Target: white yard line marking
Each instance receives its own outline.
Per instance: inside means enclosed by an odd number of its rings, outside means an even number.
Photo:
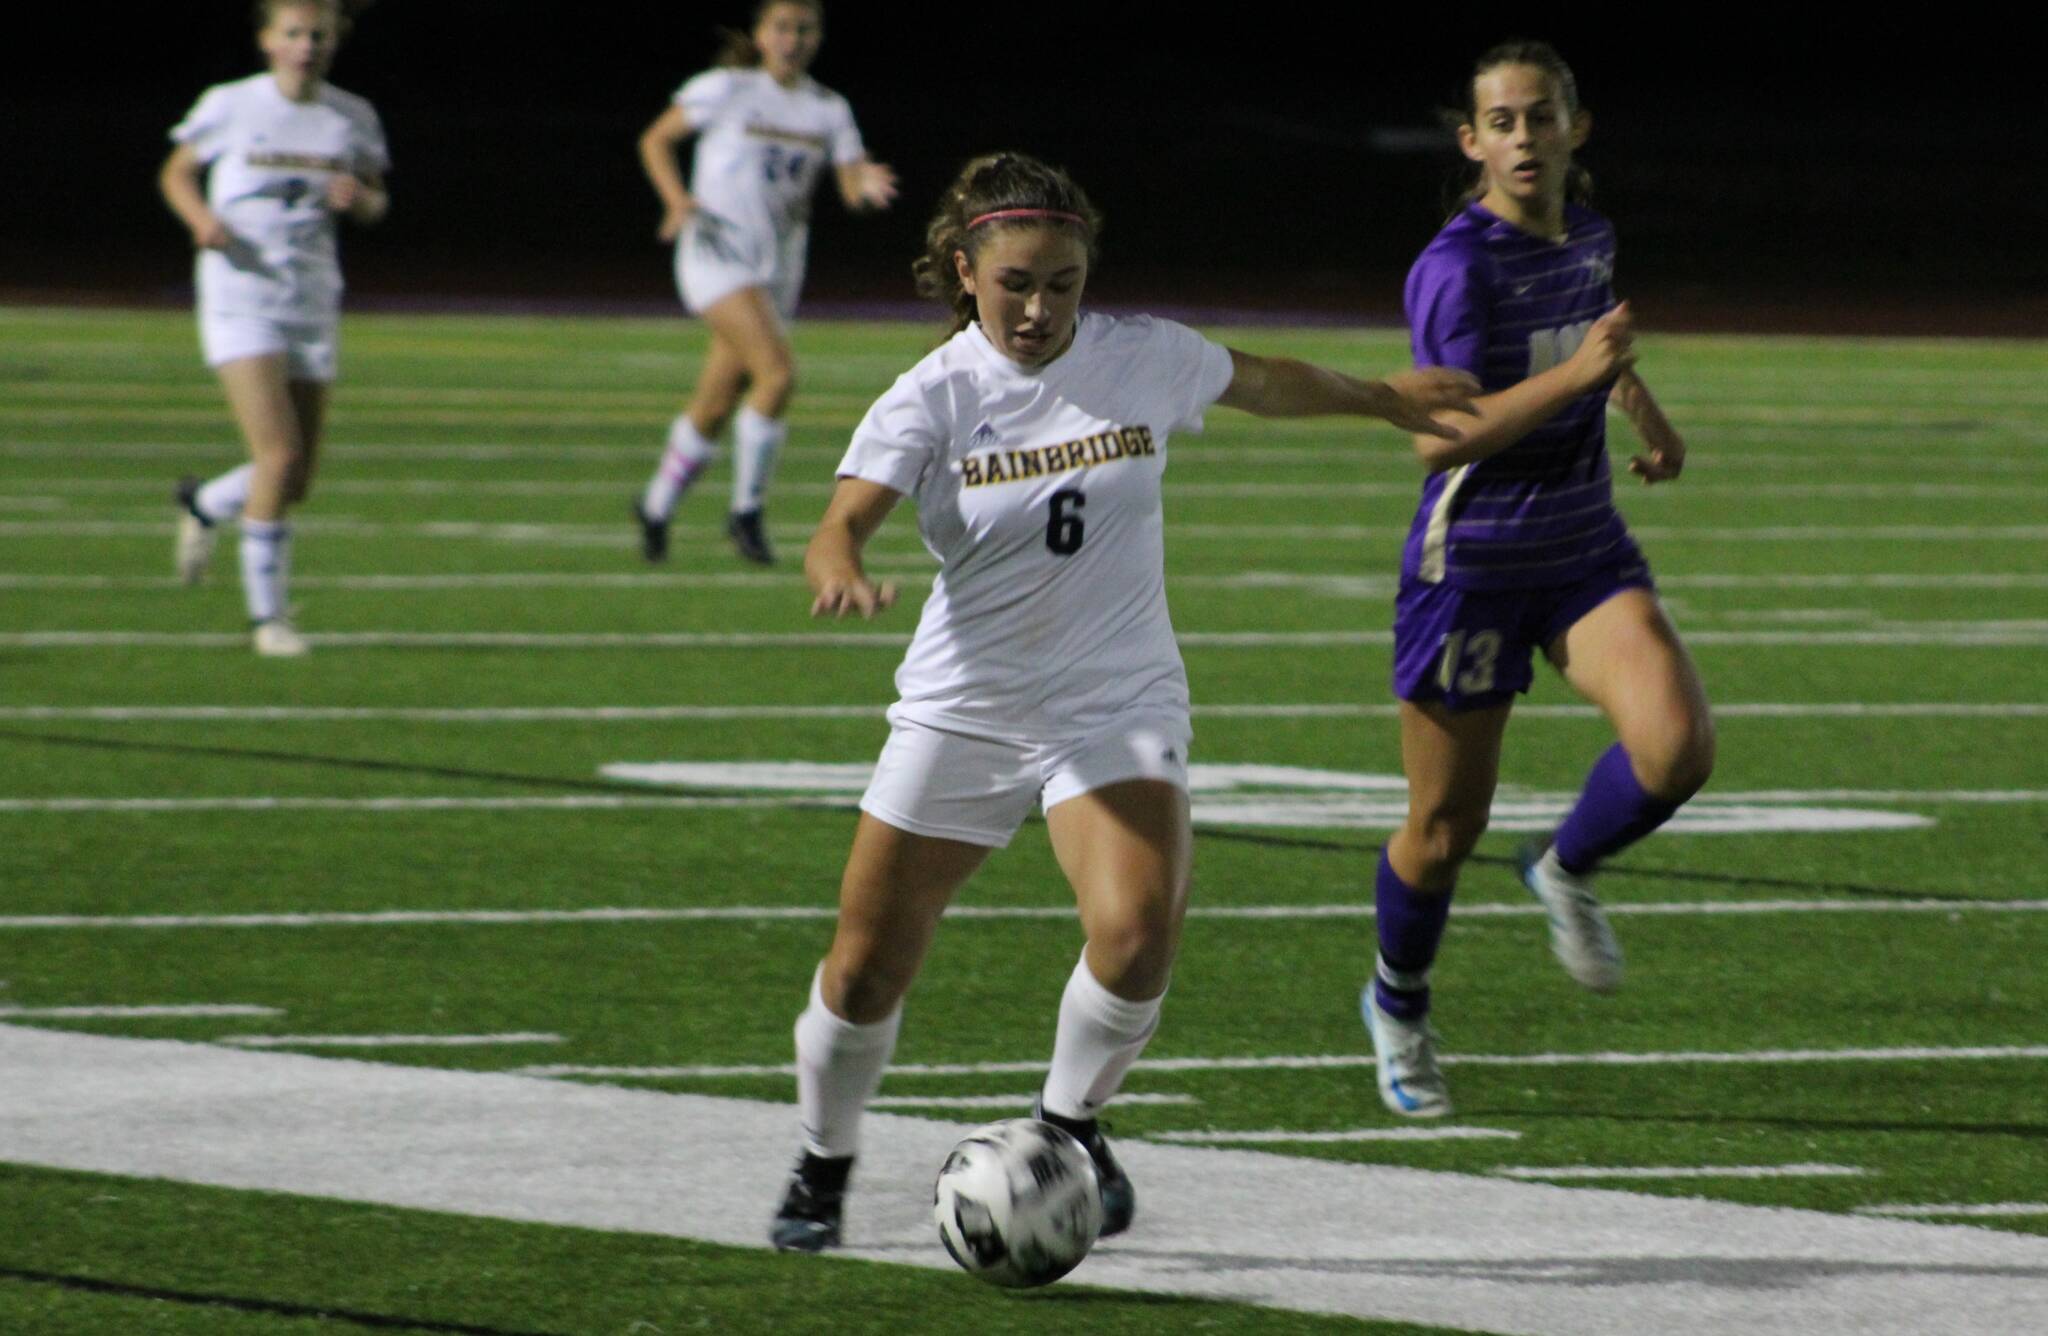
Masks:
[[[1611,1053],[1499,1055],[1438,1054],[1444,1065],[1555,1067],[1577,1065],[1770,1065],[1839,1062],[1901,1062],[2048,1058],[2048,1045],[2035,1046],[1813,1050],[1768,1050],[1734,1052]],[[795,1076],[794,1064],[598,1065],[550,1064],[518,1068],[518,1074],[542,1077],[587,1077],[611,1079],[714,1079]],[[1371,1054],[1327,1054],[1321,1055],[1161,1058],[1139,1058],[1132,1071],[1177,1072],[1363,1069],[1376,1065]],[[1043,1073],[1044,1060],[892,1065],[886,1070],[889,1077],[964,1076]]]
[[[439,723],[620,722],[762,719],[850,719],[882,717],[889,704],[877,704],[458,707],[186,706],[0,706],[0,720],[81,720],[101,722],[194,721],[292,723],[401,721]],[[1981,718],[2003,720],[2048,717],[2048,703],[1870,702],[1718,702],[1712,707],[1716,718]],[[1216,703],[1194,705],[1195,716],[1219,718],[1398,718],[1398,704],[1328,703]],[[1597,707],[1581,705],[1516,704],[1515,719],[1576,720],[1600,718]]]
[[[1132,1232],[1097,1247],[1076,1281],[1516,1336],[1718,1336],[1729,1331],[1797,1331],[1806,1336],[2000,1336],[2035,1328],[2048,1305],[2048,1240],[2011,1232],[1589,1189],[1131,1139],[1117,1147],[1145,1202]],[[676,1236],[757,1249],[800,1131],[792,1105],[620,1089],[195,1044],[137,1041],[0,1026],[0,1161],[594,1229]],[[865,1122],[860,1186],[847,1223],[848,1258],[951,1269],[930,1223],[930,1177],[962,1132],[959,1123],[875,1112]]]
[[[802,649],[833,647],[898,651],[909,644],[909,634],[844,632],[669,632],[645,633],[453,632],[372,630],[310,634],[312,644],[334,648],[487,648],[564,650],[669,648]],[[2006,621],[1911,623],[1891,622],[1856,630],[1684,630],[1685,641],[1694,645],[1765,647],[1888,646],[1986,647],[1991,648],[2048,646],[2048,621]],[[142,647],[162,649],[246,649],[247,637],[240,633],[64,630],[0,633],[0,647],[47,649]],[[1176,636],[1181,646],[1204,649],[1385,647],[1393,643],[1390,631],[1216,632],[1189,631]]]
[[[757,808],[799,806],[835,810],[856,808],[858,799],[847,797],[801,797],[790,795],[758,797],[704,797],[657,795],[576,794],[572,795],[517,797],[274,797],[270,796],[185,799],[145,798],[111,798],[0,799],[0,813],[57,812],[144,812],[167,813],[203,811],[358,811],[391,812],[488,810],[588,810]]]
[[[1927,1217],[1986,1218],[2022,1218],[2048,1215],[2048,1202],[2012,1202],[1975,1204],[1958,1203],[1942,1204],[1884,1204],[1860,1206],[1853,1208],[1858,1215],[1904,1218]]]
[[[551,1045],[565,1042],[562,1035],[536,1032],[528,1033],[514,1032],[497,1034],[451,1035],[286,1035],[228,1036],[213,1041],[242,1048],[271,1049],[317,1047],[373,1048],[390,1047],[465,1047],[503,1045]]]
[[[1873,1172],[1861,1167],[1825,1164],[1803,1163],[1771,1166],[1716,1166],[1694,1167],[1502,1166],[1491,1171],[1495,1176],[1530,1181],[1748,1179],[1844,1177],[1868,1177]]]
[[[874,1108],[1004,1109],[1029,1110],[1038,1092],[964,1096],[928,1096],[906,1095],[878,1096],[868,1100],[868,1106]],[[1122,1093],[1115,1098],[1113,1107],[1140,1106],[1182,1106],[1199,1104],[1199,1100],[1193,1095],[1160,1093]]]
[[[315,928],[345,926],[497,925],[668,922],[758,922],[827,920],[836,917],[836,908],[828,905],[775,906],[611,907],[569,910],[416,910],[137,915],[0,915],[0,930]],[[1696,916],[1831,913],[1971,913],[2048,912],[2048,898],[1995,900],[1783,900],[1608,903],[1605,907],[1611,916]],[[1188,918],[1225,920],[1370,919],[1376,912],[1370,903],[1188,907]],[[1072,906],[999,906],[953,904],[945,914],[952,921],[1068,920],[1073,916]],[[1459,919],[1541,917],[1541,905],[1517,902],[1460,904]]]
[[[1179,1144],[1213,1145],[1296,1144],[1334,1144],[1376,1142],[1423,1142],[1461,1140],[1520,1139],[1523,1134],[1517,1131],[1476,1127],[1447,1126],[1443,1127],[1419,1127],[1369,1128],[1328,1131],[1247,1130],[1237,1131],[1170,1131],[1145,1134],[1144,1139]]]
[[[0,1019],[106,1019],[208,1017],[272,1017],[284,1014],[280,1009],[266,1006],[235,1004],[198,1004],[194,1005],[62,1006],[0,1006]]]

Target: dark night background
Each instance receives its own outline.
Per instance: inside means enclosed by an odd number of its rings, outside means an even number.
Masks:
[[[1438,224],[1455,157],[1432,121],[1480,49],[1507,34],[1548,37],[1574,62],[1596,131],[1583,157],[1621,234],[1621,283],[1651,326],[2048,334],[2048,193],[2040,185],[2041,64],[2020,34],[1917,8],[1913,25],[1859,11],[1855,29],[1786,5],[1773,17],[1700,7],[1582,8],[1376,12],[1369,6],[1231,7],[1214,19],[1189,4],[940,5],[837,2],[814,74],[850,99],[872,154],[898,168],[905,192],[894,212],[856,220],[821,198],[812,237],[810,313],[910,299],[906,272],[935,192],[969,154],[1017,147],[1068,165],[1109,217],[1093,299],[1115,305],[1306,312],[1359,322],[1398,319],[1400,276]],[[709,63],[715,22],[746,24],[746,3],[486,3],[482,0],[378,0],[343,48],[333,80],[377,104],[394,149],[394,211],[384,227],[345,239],[353,307],[489,305],[679,311],[633,141],[683,78]],[[205,86],[260,69],[242,0],[50,8],[39,39],[6,43],[7,200],[0,212],[0,300],[184,302],[189,250],[153,186],[167,131]]]

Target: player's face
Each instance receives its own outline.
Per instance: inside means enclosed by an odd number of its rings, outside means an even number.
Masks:
[[[319,4],[285,4],[274,9],[258,37],[258,45],[265,55],[273,72],[297,80],[323,78],[333,58],[338,38],[336,13],[330,6]]]
[[[1532,65],[1506,64],[1487,69],[1475,81],[1476,122],[1460,128],[1460,144],[1467,157],[1484,168],[1488,197],[1513,201],[1524,207],[1548,211],[1562,205],[1573,150],[1584,141],[1590,122],[1583,112],[1573,115],[1548,72]]]
[[[1022,366],[1036,368],[1056,359],[1071,344],[1089,260],[1085,243],[1065,226],[1003,227],[981,241],[974,258],[957,251],[954,259],[964,289],[975,298],[979,325],[996,350]]]
[[[807,69],[815,57],[822,42],[823,28],[818,12],[803,4],[780,3],[771,5],[762,15],[753,32],[753,40],[763,56],[763,67],[771,76],[779,79],[791,77]]]

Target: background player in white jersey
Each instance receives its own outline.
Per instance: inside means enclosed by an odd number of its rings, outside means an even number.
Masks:
[[[677,242],[676,277],[686,309],[705,318],[713,336],[694,394],[674,423],[655,473],[634,505],[647,561],[666,558],[669,525],[679,500],[710,459],[714,440],[735,415],[734,476],[727,531],[741,557],[764,565],[774,560],[761,514],[766,488],[787,429],[783,419],[793,386],[794,365],[785,323],[795,312],[806,259],[810,202],[823,167],[830,162],[842,200],[852,210],[885,208],[897,194],[893,171],[868,159],[847,102],[806,75],[823,36],[823,5],[815,0],[768,0],[757,7],[750,33],[734,34],[717,66],[687,81],[639,140],[642,163],[666,210],[657,236]],[[691,186],[686,191],[677,161],[678,145],[696,134]]]
[[[1165,599],[1161,484],[1170,432],[1196,429],[1214,402],[1266,415],[1351,414],[1383,417],[1413,431],[1445,431],[1430,413],[1467,404],[1477,381],[1457,371],[1406,372],[1381,383],[1226,349],[1171,321],[1079,313],[1099,228],[1098,214],[1066,174],[1018,154],[971,161],[942,200],[917,269],[920,291],[952,307],[956,334],[896,382],[855,429],[832,500],[805,557],[815,615],[875,614],[896,596],[864,574],[861,550],[899,499],[915,496],[922,538],[943,563],[896,681],[899,696],[843,875],[837,931],[795,1029],[804,1148],[770,1233],[778,1248],[813,1251],[836,1245],[861,1114],[893,1050],[904,999],[951,897],[992,848],[1005,846],[1034,804],[1042,805],[1055,854],[1075,893],[1088,943],[1066,986],[1038,1114],[1076,1134],[1097,1162],[1109,1235],[1129,1227],[1135,1196],[1095,1121],[1155,1029],[1177,948],[1193,847],[1186,784],[1190,702]]]
[[[162,193],[199,248],[196,269],[201,340],[206,362],[216,370],[252,461],[201,486],[195,478],[180,483],[177,569],[186,583],[197,583],[207,568],[219,524],[240,516],[243,583],[257,652],[268,655],[302,655],[308,646],[289,620],[287,596],[290,538],[285,512],[307,496],[318,453],[329,387],[336,374],[341,281],[335,236],[337,216],[374,224],[386,214],[388,153],[380,123],[368,101],[327,84],[325,77],[346,22],[333,0],[263,0],[257,5],[258,45],[269,65],[268,72],[208,89],[170,135],[176,144],[158,176]]]

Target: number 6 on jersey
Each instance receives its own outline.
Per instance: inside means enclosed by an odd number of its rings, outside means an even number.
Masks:
[[[1061,556],[1071,556],[1080,549],[1084,536],[1084,523],[1079,513],[1085,506],[1085,494],[1078,489],[1066,488],[1053,493],[1050,499],[1046,544],[1050,551]]]

